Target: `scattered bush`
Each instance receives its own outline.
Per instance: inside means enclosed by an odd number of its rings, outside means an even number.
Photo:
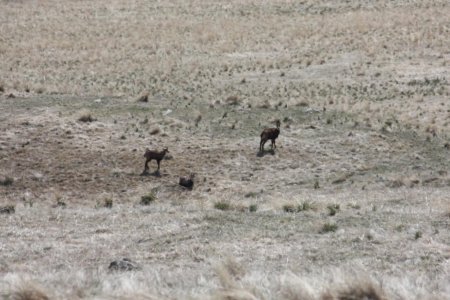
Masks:
[[[148,102],[148,95],[150,94],[146,93],[144,94],[137,99],[138,102]]]
[[[252,212],[256,212],[258,207],[257,206],[256,204],[253,204],[249,206],[249,211]]]
[[[104,200],[104,204],[103,206],[107,208],[112,208],[113,204],[113,200],[111,198],[107,198],[105,199]]]
[[[153,129],[149,132],[150,134],[151,135],[156,135],[160,133],[161,132],[160,127],[159,129],[158,127]]]
[[[231,105],[238,105],[240,101],[239,100],[238,96],[234,95],[230,96],[225,100],[226,104]]]
[[[143,205],[148,205],[156,200],[156,196],[154,192],[152,192],[147,195],[141,196],[141,199],[140,204]]]
[[[57,199],[56,206],[56,207],[60,207],[65,208],[67,206],[65,202],[63,201],[61,200],[63,199]]]
[[[78,121],[86,123],[92,122],[96,121],[96,119],[92,117],[91,113],[85,113],[81,115],[78,119]]]
[[[294,213],[299,212],[306,211],[310,210],[314,208],[312,204],[306,201],[298,205],[288,204],[283,205],[283,209],[285,212]]]
[[[297,210],[298,212],[311,210],[314,209],[314,206],[309,202],[306,201],[302,203],[298,206]]]
[[[231,207],[229,203],[221,201],[214,203],[214,208],[220,210],[224,211],[229,210],[230,210]]]
[[[325,223],[320,231],[320,233],[336,232],[334,231],[336,231],[338,227],[337,224],[329,223]]]
[[[13,184],[14,180],[14,179],[8,176],[5,177],[1,179],[0,180],[0,185],[5,186],[9,186]]]
[[[415,240],[417,240],[421,238],[422,236],[422,232],[421,231],[417,231],[415,234]]]
[[[245,194],[244,197],[247,198],[253,198],[257,196],[259,194],[256,192],[249,192]]]
[[[13,205],[8,205],[0,207],[0,214],[11,214],[15,213],[15,206]]]
[[[295,205],[291,204],[287,204],[283,205],[283,210],[284,212],[293,213],[297,211],[297,207],[296,209]]]
[[[330,204],[332,205],[328,205],[327,208],[329,211],[329,216],[333,216],[336,215],[337,211],[341,210],[340,209],[340,205],[338,204]]]

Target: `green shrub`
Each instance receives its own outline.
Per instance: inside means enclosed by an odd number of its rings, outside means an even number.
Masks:
[[[148,205],[156,200],[156,196],[154,192],[152,192],[146,195],[142,196],[141,195],[141,199],[140,204],[143,205]]]
[[[14,180],[13,178],[7,176],[4,178],[0,179],[0,185],[5,186],[9,186],[13,184]]]
[[[340,205],[338,204],[330,204],[332,205],[328,205],[327,208],[329,211],[329,215],[332,216],[336,215],[337,211],[341,210],[340,209]]]
[[[258,207],[257,206],[256,204],[251,204],[249,207],[249,211],[252,212],[256,212]]]
[[[224,211],[229,210],[230,210],[230,206],[231,207],[229,203],[221,201],[214,203],[214,208],[220,210]]]
[[[325,223],[322,228],[320,232],[321,233],[334,232],[336,231],[338,227],[337,224],[327,223]]]

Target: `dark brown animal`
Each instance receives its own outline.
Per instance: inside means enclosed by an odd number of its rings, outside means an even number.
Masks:
[[[194,173],[191,173],[189,177],[180,177],[179,181],[179,185],[180,185],[189,189],[192,189],[194,185],[194,180],[193,182],[195,175]]]
[[[148,173],[149,167],[148,168],[148,163],[152,161],[153,159],[157,161],[158,168],[156,172],[157,173],[158,173],[160,169],[160,165],[161,159],[162,161],[164,157],[168,151],[169,153],[168,148],[165,148],[161,151],[150,150],[147,148],[145,153],[144,156],[146,159],[144,167],[143,175],[144,174]]]
[[[261,133],[260,150],[261,153],[264,152],[264,147],[265,143],[269,140],[271,140],[271,147],[272,149],[276,148],[275,140],[276,140],[279,135],[280,131],[280,124],[281,126],[280,120],[277,120],[276,123],[277,128],[268,128],[264,129],[262,133]]]

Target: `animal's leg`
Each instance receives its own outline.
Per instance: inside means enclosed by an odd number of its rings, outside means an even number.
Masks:
[[[157,160],[158,168],[157,167],[157,172],[159,172],[160,168],[160,160]]]
[[[149,166],[148,168],[148,164],[150,160],[148,159],[146,159],[146,161],[144,165],[144,173],[148,172]]]
[[[266,141],[263,139],[262,139],[260,143],[260,152],[264,152],[264,146]]]
[[[272,140],[272,149],[276,148],[276,144],[275,140]]]

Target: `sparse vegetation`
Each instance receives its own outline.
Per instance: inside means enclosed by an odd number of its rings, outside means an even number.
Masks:
[[[338,204],[331,204],[327,206],[328,212],[329,210],[328,214],[331,216],[337,215],[336,214],[340,209],[340,205]]]
[[[6,176],[4,178],[0,178],[0,185],[3,186],[9,186],[13,184],[14,183],[14,179],[12,177]]]
[[[450,176],[449,172],[450,126],[448,39],[449,2],[444,0],[340,1],[141,1],[59,1],[1,1],[0,25],[0,174],[11,176],[12,184],[0,185],[0,207],[13,205],[16,213],[0,213],[0,298],[15,299],[38,297],[24,291],[42,290],[41,298],[62,299],[315,299],[447,299],[447,267]],[[174,154],[163,157],[163,171],[140,175],[145,147],[158,150],[167,145]],[[278,151],[258,153],[260,131],[277,119],[282,120],[282,130],[277,141]],[[143,267],[126,274],[109,271],[108,264],[113,261],[138,261]],[[200,173],[191,192],[179,187],[179,178],[194,172]],[[19,281],[37,281],[43,290]],[[214,277],[211,265],[220,264]],[[150,206],[140,206],[141,195]],[[87,114],[86,123],[77,119]],[[61,206],[52,195],[59,195]]]
[[[300,204],[296,205],[292,204],[287,204],[283,205],[283,210],[290,213],[301,212],[315,209],[311,202],[305,201]]]
[[[421,238],[422,236],[422,232],[420,231],[416,231],[415,236],[415,240],[417,240]]]
[[[283,204],[283,208],[282,206],[284,212],[291,213],[297,212],[297,209],[298,207],[292,204],[285,204],[284,206]]]
[[[227,202],[223,201],[219,201],[214,204],[214,208],[219,210],[226,211],[231,209],[231,205]]]
[[[92,113],[85,113],[81,115],[78,119],[78,121],[86,123],[88,123],[96,121],[96,119],[90,114]]]
[[[334,231],[336,231],[338,227],[337,224],[331,223],[325,223],[322,227],[320,231],[320,233],[336,232]]]
[[[257,204],[251,204],[249,207],[249,211],[252,212],[256,212],[258,208]]]
[[[106,208],[112,208],[113,204],[113,200],[110,198],[105,198],[104,201],[103,206]]]
[[[15,206],[13,205],[7,205],[5,206],[0,206],[0,214],[11,214],[15,213]]]
[[[149,193],[149,194],[141,196],[140,204],[143,205],[149,205],[154,202],[157,198],[155,193],[153,191]]]

